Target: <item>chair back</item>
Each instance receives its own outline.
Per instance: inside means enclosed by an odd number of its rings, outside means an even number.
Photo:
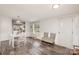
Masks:
[[[44,32],[44,38],[47,38],[48,37],[48,33],[46,32]]]
[[[50,39],[56,40],[55,39],[55,35],[56,37],[55,33],[50,33]]]

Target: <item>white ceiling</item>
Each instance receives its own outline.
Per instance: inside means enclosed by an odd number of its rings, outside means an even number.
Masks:
[[[46,18],[57,16],[70,14],[77,13],[79,12],[79,5],[75,4],[70,5],[72,4],[63,4],[65,5],[61,4],[60,3],[60,7],[58,9],[54,9],[50,7],[52,6],[49,4],[3,4],[1,5],[0,6],[0,14],[1,16],[5,16],[15,18],[18,16],[20,16],[20,18],[25,20],[32,21],[40,20]]]

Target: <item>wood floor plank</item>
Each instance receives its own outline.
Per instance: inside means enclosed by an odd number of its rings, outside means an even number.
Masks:
[[[16,45],[15,48],[12,48],[12,47],[8,45],[9,46],[5,46],[8,44],[7,41],[3,42],[2,46],[1,44],[0,53],[2,55],[70,55],[70,49],[63,47],[55,45],[49,44],[45,42],[39,41],[41,40],[30,38],[26,38],[27,41],[25,46],[16,47],[18,46],[15,44]],[[8,47],[8,48],[7,49],[7,47]]]

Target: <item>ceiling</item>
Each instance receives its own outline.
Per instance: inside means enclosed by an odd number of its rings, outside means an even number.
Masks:
[[[0,14],[1,16],[5,16],[15,18],[18,16],[20,16],[21,19],[30,21],[34,21],[43,19],[52,17],[56,16],[65,15],[77,13],[79,12],[79,5],[77,4],[60,4],[60,7],[56,9],[52,8],[50,4],[1,4],[0,7]]]

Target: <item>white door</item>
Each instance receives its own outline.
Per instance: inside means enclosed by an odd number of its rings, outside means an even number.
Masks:
[[[73,32],[74,30],[73,37],[73,45],[75,45],[79,46],[79,16],[75,16],[77,17],[74,17],[73,22]]]
[[[72,48],[72,41],[73,39],[72,32],[73,34],[72,29],[72,18],[63,18],[59,20],[59,27],[58,34],[58,38],[59,42],[58,40],[59,45],[60,45],[64,46],[68,48]]]

